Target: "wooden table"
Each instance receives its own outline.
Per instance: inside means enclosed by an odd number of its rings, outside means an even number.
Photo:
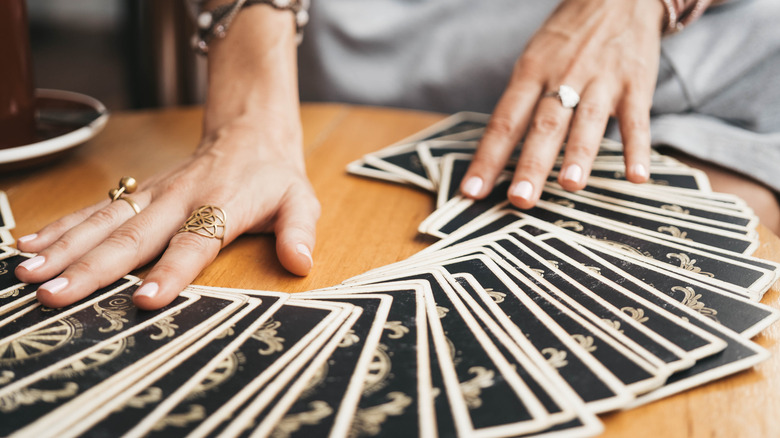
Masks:
[[[428,245],[431,240],[417,236],[416,227],[433,209],[433,196],[413,189],[347,175],[344,170],[347,163],[367,153],[388,145],[441,119],[440,114],[328,104],[307,104],[302,109],[308,175],[324,208],[319,224],[314,269],[308,277],[300,278],[287,273],[276,260],[273,236],[264,235],[243,236],[222,251],[217,260],[195,280],[196,284],[228,287],[295,292],[333,285],[364,271],[404,259]],[[202,112],[200,107],[114,114],[105,130],[93,140],[53,163],[33,170],[0,173],[0,190],[7,192],[17,222],[14,237],[32,233],[49,222],[80,207],[102,200],[123,174],[143,180],[189,154],[198,142]],[[763,437],[780,435],[780,344],[780,324],[775,324],[754,340],[773,351],[773,357],[752,370],[640,408],[603,417],[606,429],[605,437]],[[760,231],[762,244],[756,254],[760,257],[780,261],[780,239],[761,226]],[[779,288],[777,284],[766,295],[764,302],[775,307],[780,306]],[[147,270],[143,268],[136,273],[142,277]]]

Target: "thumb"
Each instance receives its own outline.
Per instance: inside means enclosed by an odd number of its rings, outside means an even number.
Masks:
[[[320,215],[320,205],[314,195],[308,192],[292,196],[288,196],[278,211],[275,227],[277,255],[282,265],[293,274],[303,276],[309,273],[313,265],[312,254],[316,237],[316,223]]]

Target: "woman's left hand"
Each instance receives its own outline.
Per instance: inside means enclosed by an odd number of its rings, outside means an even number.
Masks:
[[[524,137],[521,154],[507,195],[511,203],[521,208],[531,208],[540,197],[543,186],[565,140],[566,149],[558,180],[567,191],[584,188],[610,116],[617,116],[623,140],[627,180],[639,183],[648,179],[650,141],[649,120],[659,61],[661,33],[664,10],[661,0],[564,0],[535,35],[516,63],[510,82],[494,112],[472,163],[461,184],[461,192],[472,198],[482,198],[488,194],[517,144]],[[564,107],[558,98],[550,95],[562,85],[570,87],[582,97],[575,109]]]

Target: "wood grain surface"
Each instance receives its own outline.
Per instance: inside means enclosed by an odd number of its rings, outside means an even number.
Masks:
[[[215,261],[193,283],[216,286],[294,292],[333,285],[364,271],[404,259],[430,244],[431,240],[417,235],[416,227],[434,208],[432,195],[414,189],[347,175],[344,166],[366,153],[382,148],[443,118],[441,114],[330,104],[305,104],[302,109],[308,174],[323,207],[314,254],[315,265],[311,275],[302,278],[287,273],[276,259],[273,235],[242,236],[222,251]],[[32,233],[48,223],[79,208],[106,199],[108,190],[124,175],[131,175],[141,181],[183,159],[194,149],[199,139],[202,113],[200,108],[182,108],[157,111],[114,113],[105,130],[94,139],[51,163],[32,169],[0,172],[0,189],[8,194],[17,224],[13,237]],[[754,369],[630,411],[613,413],[603,417],[606,437],[767,437],[780,435],[780,344],[780,325],[776,324],[754,339],[774,353],[771,358]],[[760,226],[761,245],[755,255],[780,262],[780,238]],[[774,307],[780,306],[780,290],[776,284],[762,301]],[[149,268],[142,267],[134,273],[142,277]]]

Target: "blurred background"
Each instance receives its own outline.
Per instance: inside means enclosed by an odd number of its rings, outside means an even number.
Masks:
[[[58,89],[83,93],[102,101],[110,110],[119,110],[202,103],[205,80],[205,60],[191,52],[189,43],[194,28],[184,0],[27,0],[36,87]]]

